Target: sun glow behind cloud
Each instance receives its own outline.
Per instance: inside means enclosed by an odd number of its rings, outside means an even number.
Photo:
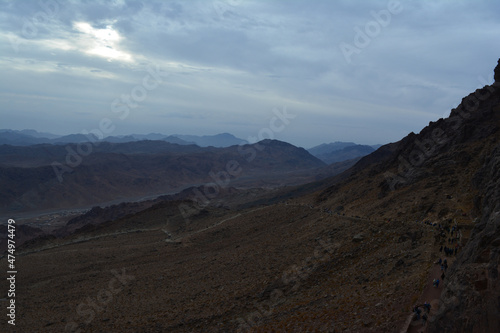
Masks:
[[[92,27],[89,23],[83,22],[74,22],[73,28],[83,34],[83,40],[81,40],[84,48],[84,52],[90,55],[93,55],[105,58],[109,61],[118,60],[118,61],[131,62],[133,59],[131,55],[119,49],[119,44],[122,38],[117,31],[113,29],[111,25],[107,25],[105,29],[97,29]]]
[[[80,132],[83,126],[91,126],[104,116],[111,117],[110,102],[140,85],[144,77],[156,71],[161,72],[162,83],[148,95],[119,127],[120,135],[140,131],[175,132],[212,134],[229,131],[240,137],[252,135],[269,122],[273,108],[285,105],[299,119],[278,137],[306,147],[337,140],[364,143],[379,143],[397,140],[411,131],[416,131],[450,111],[471,90],[491,79],[491,63],[497,64],[500,45],[492,42],[500,31],[498,16],[500,3],[483,0],[434,5],[404,0],[404,11],[392,18],[388,26],[347,63],[339,47],[340,43],[355,44],[355,27],[362,29],[374,19],[370,12],[378,12],[387,8],[387,0],[364,2],[316,0],[313,7],[307,1],[137,0],[57,1],[58,7],[46,7],[54,1],[23,0],[7,2],[0,12],[0,124],[16,129],[31,128],[60,133],[59,119],[65,114],[65,133]],[[36,110],[40,121],[47,118],[46,127],[40,127],[31,115]],[[95,118],[86,117],[77,112],[87,112]]]

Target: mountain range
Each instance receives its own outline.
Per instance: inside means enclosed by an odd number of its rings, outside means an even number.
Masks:
[[[160,141],[149,140],[124,143],[114,143],[102,142],[94,146],[87,144],[91,150],[84,152],[86,148],[79,144],[55,145],[14,146],[4,145],[0,146],[0,186],[3,190],[0,194],[0,212],[4,214],[31,211],[67,209],[94,205],[114,201],[123,201],[180,190],[188,186],[214,182],[219,173],[227,174],[228,165],[242,172],[230,177],[232,185],[247,186],[280,186],[315,179],[316,175],[310,170],[324,168],[325,164],[305,150],[286,143],[274,140],[265,140],[253,145],[230,146],[226,148],[202,147],[195,145],[181,145]]]
[[[72,134],[61,136],[49,133],[41,132],[34,130],[20,130],[0,129],[0,145],[4,144],[8,145],[25,146],[40,144],[58,144],[77,143],[102,141],[116,143],[122,143],[147,140],[159,140],[182,145],[196,144],[201,147],[226,147],[248,143],[246,140],[240,139],[229,133],[224,133],[213,135],[195,136],[197,135],[166,135],[157,133],[143,134],[133,134],[122,136],[109,136],[101,139],[93,134]]]
[[[353,165],[363,156],[373,151],[372,147],[338,142],[311,150],[319,154],[315,157],[305,150],[277,140],[267,140],[251,145],[227,133],[210,136],[148,134],[108,137],[103,140],[81,134],[73,134],[59,137],[48,133],[40,133],[33,130],[0,130],[0,136],[7,144],[0,145],[0,186],[4,189],[0,194],[0,214],[21,213],[80,208],[99,204],[132,200],[181,190],[186,187],[209,182],[211,173],[224,171],[224,165],[233,159],[246,169],[244,174],[233,181],[233,185],[246,186],[281,186],[321,179],[340,173]],[[340,147],[345,148],[327,153],[323,152]]]

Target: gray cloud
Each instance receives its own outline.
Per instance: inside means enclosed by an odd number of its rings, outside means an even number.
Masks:
[[[389,1],[263,1],[258,0],[130,1],[0,1],[0,63],[3,79],[0,83],[0,121],[3,126],[16,129],[31,128],[59,133],[79,132],[97,124],[104,116],[116,121],[116,134],[147,132],[206,134],[229,132],[242,137],[253,135],[268,124],[273,108],[286,106],[298,118],[275,137],[306,147],[325,142],[340,140],[368,143],[381,143],[397,140],[410,131],[418,131],[430,121],[441,117],[458,104],[464,95],[491,80],[492,70],[500,56],[500,4],[492,1],[456,2],[425,2],[401,1],[402,12],[390,15],[390,23],[379,28],[366,46],[358,47],[347,62],[341,48],[341,42],[355,47],[357,29],[363,31],[375,21],[373,13],[387,10]],[[149,66],[158,66],[169,75],[123,121],[110,111],[112,102],[142,83]]]

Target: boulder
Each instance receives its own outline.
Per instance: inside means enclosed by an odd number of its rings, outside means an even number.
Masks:
[[[352,240],[354,242],[362,242],[364,240],[364,236],[361,232],[360,234],[355,235]]]

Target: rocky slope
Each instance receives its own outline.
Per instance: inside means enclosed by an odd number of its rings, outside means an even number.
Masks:
[[[472,229],[470,239],[448,272],[438,312],[435,316],[430,318],[429,332],[498,332],[500,327],[499,304],[500,286],[498,281],[500,234],[500,175],[500,99],[499,78],[500,65],[495,70],[496,83],[478,90],[468,96],[451,112],[450,117],[431,123],[418,134],[412,133],[398,143],[384,146],[375,153],[364,158],[350,170],[337,178],[337,183],[319,194],[316,199],[319,205],[335,207],[347,214],[357,214],[374,218],[405,220],[426,220],[438,223],[455,222],[466,230]]]
[[[500,145],[496,140],[496,145],[490,154],[481,156],[483,165],[475,175],[472,182],[478,193],[475,199],[476,209],[480,213],[480,218],[473,229],[469,242],[450,269],[450,279],[443,293],[438,314],[431,320],[430,332],[500,332],[500,283],[499,279],[500,259]],[[490,119],[492,126],[500,124],[500,59],[495,71],[495,85],[486,89],[492,96],[479,101],[478,113],[473,116],[481,116],[485,119]],[[479,124],[479,118],[475,125]],[[486,94],[486,90],[481,93]]]

